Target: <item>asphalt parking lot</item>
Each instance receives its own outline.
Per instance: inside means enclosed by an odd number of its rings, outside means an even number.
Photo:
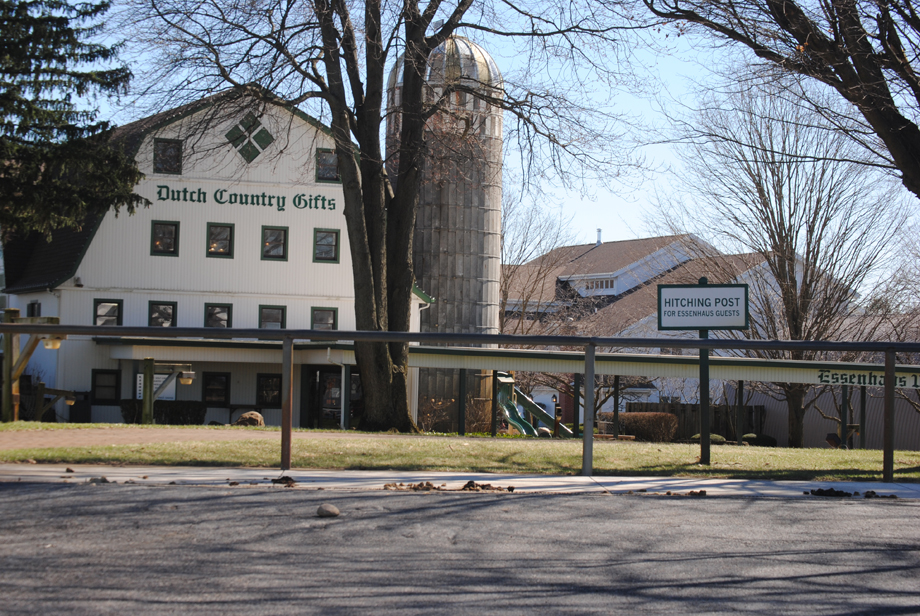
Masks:
[[[891,614],[920,612],[920,501],[899,499],[760,498],[667,496],[654,494],[394,492],[379,490],[301,490],[263,486],[213,486],[0,482],[0,566],[3,614],[327,614],[650,613]],[[341,510],[339,517],[318,518],[315,510],[325,502]]]

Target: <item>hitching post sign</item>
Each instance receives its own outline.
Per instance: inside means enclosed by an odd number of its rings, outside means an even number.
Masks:
[[[730,329],[740,330],[749,328],[748,297],[748,284],[722,285],[705,285],[658,285],[658,330],[707,330]]]

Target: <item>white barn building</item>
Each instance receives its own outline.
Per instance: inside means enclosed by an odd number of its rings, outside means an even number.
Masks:
[[[144,178],[135,189],[152,203],[131,215],[108,212],[87,221],[81,230],[57,230],[49,244],[41,237],[14,238],[5,245],[6,282],[11,306],[26,316],[59,316],[62,324],[224,328],[355,329],[352,266],[332,137],[320,122],[284,104],[267,104],[225,95],[152,116],[118,129],[117,138],[134,151]],[[121,422],[120,400],[134,398],[144,356],[163,362],[191,363],[197,377],[191,385],[175,385],[175,398],[208,402],[207,420],[225,422],[252,408],[261,411],[268,424],[280,424],[280,346],[277,342],[70,337],[57,351],[37,350],[28,371],[51,387],[87,393],[87,401],[72,408],[86,421]],[[294,426],[313,427],[339,418],[342,382],[349,382],[354,405],[360,406],[360,378],[350,376],[354,362],[350,343],[295,345]],[[425,298],[418,294],[411,330],[418,331],[418,309]],[[66,405],[56,410],[61,421],[69,418]]]

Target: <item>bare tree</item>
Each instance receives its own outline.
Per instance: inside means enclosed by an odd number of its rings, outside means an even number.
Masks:
[[[670,201],[660,215],[668,224],[689,227],[731,256],[700,254],[716,282],[736,281],[750,284],[751,326],[747,338],[794,340],[870,339],[882,332],[880,318],[867,318],[859,293],[872,297],[871,286],[879,272],[883,270],[905,218],[905,205],[896,186],[859,161],[859,148],[844,135],[823,129],[810,112],[768,92],[755,91],[704,104],[687,148],[683,150],[682,191],[692,203]],[[802,447],[807,385],[782,382],[779,386],[789,407],[789,445]],[[772,359],[810,360],[818,356],[814,351],[756,351],[749,354]]]
[[[574,244],[574,235],[570,227],[570,222],[561,211],[554,212],[514,190],[505,188],[502,198],[501,260],[502,270],[500,286],[499,331],[504,334],[536,334],[559,330],[559,317],[566,312],[567,302],[557,294],[556,273],[568,261],[564,246]]]
[[[245,3],[216,0],[133,0],[130,11],[137,42],[156,55],[157,69],[151,73],[150,91],[175,102],[177,97],[196,98],[230,86],[259,98],[269,91],[327,121],[332,127],[345,202],[344,212],[352,254],[357,328],[364,330],[408,331],[413,281],[412,242],[419,195],[426,125],[447,109],[454,94],[475,97],[481,104],[499,106],[514,122],[506,122],[506,137],[523,145],[525,177],[543,177],[574,164],[574,178],[598,176],[621,165],[620,150],[613,153],[615,118],[589,91],[597,83],[614,84],[623,49],[617,42],[624,34],[612,25],[622,22],[619,3],[594,2],[466,0],[386,3],[375,0],[253,0]],[[501,92],[456,80],[433,94],[425,88],[426,65],[431,52],[458,30],[502,41],[515,48],[518,71],[507,72]],[[356,343],[357,360],[365,387],[367,407],[362,428],[415,430],[408,412],[407,366],[408,346],[401,343]],[[400,119],[398,149],[385,155],[394,158],[395,174],[384,156],[383,127],[388,112],[385,91],[389,71],[401,56],[401,95],[392,112]]]
[[[916,123],[920,106],[920,73],[917,68],[920,49],[920,20],[913,0],[832,0],[819,2],[814,0],[641,0],[657,18],[677,22],[681,30],[702,31],[717,39],[745,47],[761,59],[785,72],[798,74],[825,84],[851,105],[863,119],[868,133],[853,131],[854,137],[883,159],[863,162],[889,164],[900,172],[903,186],[920,197],[920,129]],[[828,110],[827,118],[833,119],[835,112]],[[877,142],[884,144],[880,150],[874,148]]]
[[[505,210],[505,214],[511,219],[508,229],[512,230],[532,219],[537,222],[516,238],[508,238],[507,254],[519,256],[524,255],[530,259],[518,266],[503,266],[502,295],[502,333],[606,336],[621,329],[610,329],[610,319],[598,320],[595,313],[610,300],[600,296],[582,296],[574,289],[558,281],[557,277],[574,256],[584,253],[584,246],[560,246],[552,234],[557,221],[555,217],[540,214],[514,219],[520,214]],[[576,392],[573,373],[554,373],[516,372],[515,377],[518,386],[527,394],[538,386],[547,387],[578,401],[583,409],[585,384]],[[613,375],[597,375],[594,384],[594,413],[598,412],[618,392],[622,395],[629,389],[647,380],[634,377],[622,377],[617,380]],[[542,239],[520,246],[520,238],[530,238],[537,229]],[[547,347],[542,349],[580,352],[580,347]],[[615,350],[602,348],[601,352]]]
[[[502,217],[502,277],[500,289],[500,331],[504,334],[557,335],[575,334],[580,321],[591,313],[595,304],[594,298],[581,298],[577,293],[559,284],[557,276],[583,248],[574,246],[574,235],[562,213],[554,213],[534,202],[525,202],[517,193],[503,194]],[[576,397],[573,375],[564,373],[515,372],[516,385],[529,395],[537,385],[548,387],[572,398]],[[610,397],[609,387],[598,382],[595,393],[596,409]]]

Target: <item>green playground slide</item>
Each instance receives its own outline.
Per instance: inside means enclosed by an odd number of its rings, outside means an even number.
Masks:
[[[523,434],[530,436],[537,436],[536,427],[530,424],[521,413],[516,405],[520,404],[528,412],[552,430],[555,423],[555,418],[541,407],[514,385],[514,379],[509,374],[500,372],[496,376],[498,387],[496,394],[498,403],[510,424]],[[572,431],[565,426],[559,425],[559,435],[565,437],[574,437]]]
[[[503,400],[499,402],[509,423],[515,427],[520,433],[530,436],[537,436],[535,428],[528,422],[522,416],[514,403],[508,400]]]
[[[533,415],[551,429],[554,425],[555,420],[553,416],[548,413],[518,388],[514,386],[514,391],[516,395],[517,403],[524,407],[525,411]],[[559,430],[560,436],[567,437],[574,437],[573,432],[564,425],[560,425]]]

